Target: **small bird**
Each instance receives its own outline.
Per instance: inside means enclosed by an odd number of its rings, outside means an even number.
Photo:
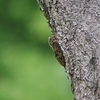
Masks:
[[[54,36],[56,35],[51,35],[53,36],[49,37],[48,41],[50,46],[52,49],[54,53],[57,60],[60,64],[61,65],[65,67],[65,63],[66,65],[65,60],[65,59],[63,55],[63,53],[60,46],[59,45],[59,44],[56,37]]]

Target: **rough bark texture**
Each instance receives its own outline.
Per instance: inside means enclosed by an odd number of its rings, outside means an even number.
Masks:
[[[74,96],[74,100],[100,100],[100,0],[38,0],[39,5],[45,16],[51,29],[53,35],[54,34],[55,35],[62,50],[63,54],[65,58],[66,64],[65,69],[66,71],[71,84],[72,91]]]

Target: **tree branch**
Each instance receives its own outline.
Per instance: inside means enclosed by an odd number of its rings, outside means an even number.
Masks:
[[[100,100],[100,0],[38,0],[39,5],[45,16],[51,29],[52,33],[56,38],[59,45],[60,46],[63,53],[63,56],[65,57],[66,67],[65,65],[65,70],[67,73],[71,86],[74,97],[75,100]]]

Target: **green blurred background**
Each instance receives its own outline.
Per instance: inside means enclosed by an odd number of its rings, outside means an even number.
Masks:
[[[73,100],[71,92],[69,83],[67,79],[66,74],[63,67],[59,65],[57,61],[56,61],[52,51],[48,44],[48,38],[51,34],[47,23],[36,1],[37,0],[0,0],[0,100]]]

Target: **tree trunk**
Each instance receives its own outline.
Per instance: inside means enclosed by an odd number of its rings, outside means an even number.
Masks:
[[[38,0],[39,5],[45,16],[51,29],[52,33],[56,38],[58,43],[61,48],[63,55],[65,59],[65,70],[67,73],[69,80],[71,84],[72,91],[74,96],[74,100],[100,100],[100,0]]]

